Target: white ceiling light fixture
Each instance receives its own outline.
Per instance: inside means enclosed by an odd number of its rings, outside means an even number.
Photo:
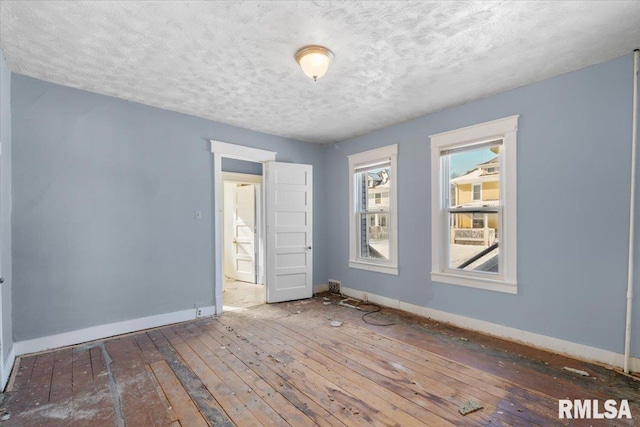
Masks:
[[[333,53],[325,47],[313,45],[304,47],[297,51],[295,55],[295,58],[304,73],[315,81],[326,73],[333,58]]]

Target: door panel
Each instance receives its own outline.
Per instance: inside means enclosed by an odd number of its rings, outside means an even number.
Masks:
[[[272,162],[265,164],[266,182],[267,261],[267,302],[272,303],[306,298],[310,298],[313,292],[312,283],[312,166],[306,165]]]
[[[233,272],[237,280],[254,283],[256,279],[255,258],[255,185],[236,186],[233,208],[234,209],[233,218]]]

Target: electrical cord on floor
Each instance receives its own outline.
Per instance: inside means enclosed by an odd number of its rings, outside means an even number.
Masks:
[[[368,315],[382,311],[381,310],[381,306],[380,306],[376,304],[366,302],[357,307],[358,310],[365,311],[365,312],[361,317],[364,322],[371,325],[380,326],[391,326],[397,324],[394,322],[395,323],[390,323],[382,324],[368,321],[366,318]],[[361,307],[364,306],[371,306],[375,308],[372,310],[365,310]]]

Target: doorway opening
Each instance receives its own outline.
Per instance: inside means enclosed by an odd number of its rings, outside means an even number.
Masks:
[[[223,268],[224,272],[223,287],[223,310],[230,311],[251,307],[265,303],[266,297],[264,273],[264,247],[261,243],[263,225],[262,214],[262,175],[222,172],[223,186]]]
[[[259,149],[210,140],[213,163],[214,196],[213,201],[214,223],[214,294],[215,314],[223,314],[223,292],[224,278],[223,255],[223,187],[223,159],[231,159],[262,164],[262,190],[256,192],[261,198],[258,204],[265,226],[257,232],[258,252],[258,277],[264,277],[265,302],[272,303],[308,298],[313,294],[313,250],[312,165],[276,162],[275,158],[277,153]]]
[[[276,153],[269,151],[212,140],[210,140],[213,157],[214,203],[213,209],[214,214],[214,297],[215,311],[218,315],[223,313],[223,293],[224,281],[223,254],[223,175],[223,159],[227,162],[231,159],[249,162],[260,163],[262,168],[266,162],[275,161]],[[264,261],[266,234],[265,228],[258,231],[258,243],[259,249],[258,254],[260,274],[264,277]],[[264,185],[259,192],[261,197],[258,205],[261,212],[265,213]]]

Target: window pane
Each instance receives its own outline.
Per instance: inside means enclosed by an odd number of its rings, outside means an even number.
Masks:
[[[358,189],[357,209],[360,211],[371,210],[389,210],[390,202],[389,203],[390,177],[390,166],[387,164],[356,173]]]
[[[499,273],[498,256],[499,250],[498,245],[499,213],[473,212],[475,213],[450,213],[449,254],[449,268],[476,271]]]
[[[463,151],[456,151],[447,155],[449,166],[449,186],[450,190],[449,199],[449,207],[498,206],[500,198],[500,154],[501,145],[476,149],[470,149]]]
[[[485,224],[485,218],[483,213],[474,213],[472,219],[472,228],[484,228]]]
[[[384,213],[366,214],[360,214],[360,234],[361,238],[360,245],[360,257],[375,260],[380,260],[385,261],[390,259],[389,244],[389,231],[388,227],[389,221],[389,213]]]
[[[473,188],[472,191],[473,191],[472,200],[475,201],[481,200],[481,194],[482,184],[473,184],[472,187]]]

